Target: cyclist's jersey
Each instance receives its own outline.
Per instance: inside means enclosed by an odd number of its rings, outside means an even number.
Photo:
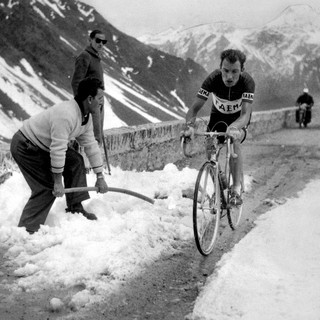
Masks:
[[[207,101],[210,93],[212,93],[213,103],[211,111],[211,118],[221,115],[218,117],[226,120],[237,119],[240,115],[243,101],[251,103],[253,102],[255,87],[255,83],[252,77],[247,72],[242,72],[236,85],[231,87],[226,87],[222,79],[222,73],[220,69],[214,71],[206,78],[196,96]]]

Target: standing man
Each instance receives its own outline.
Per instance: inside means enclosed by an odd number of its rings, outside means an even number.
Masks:
[[[103,49],[103,47],[107,42],[106,38],[103,32],[99,30],[95,30],[90,33],[89,38],[89,45],[85,49],[76,59],[74,72],[71,83],[74,95],[75,97],[78,92],[78,87],[81,80],[88,77],[98,78],[101,81],[103,90],[104,88],[103,69],[101,63],[101,56]],[[104,112],[104,97],[100,103],[99,109],[101,109],[97,113],[92,115],[94,133],[95,137],[99,144],[101,144],[103,136]]]
[[[59,103],[24,121],[22,128],[13,136],[11,143],[11,153],[25,178],[31,190],[31,196],[23,210],[18,226],[23,227],[31,234],[39,230],[41,224],[45,223],[48,214],[56,198],[64,196],[64,188],[81,187],[87,187],[85,168],[83,158],[80,154],[68,146],[69,140],[76,139],[83,148],[97,177],[95,185],[100,193],[105,193],[109,190],[103,174],[103,164],[101,152],[93,133],[92,116],[99,108],[99,102],[103,94],[102,83],[98,79],[86,78],[80,82],[77,93],[74,99]],[[66,193],[67,212],[76,213],[82,213],[89,221],[98,219],[93,213],[88,213],[83,207],[81,202],[90,198],[88,192]]]
[[[193,135],[196,116],[198,112],[203,106],[211,93],[213,98],[210,120],[206,131],[213,131],[226,132],[233,137],[234,151],[238,155],[237,159],[231,159],[230,167],[232,172],[233,184],[232,195],[230,201],[233,205],[241,205],[242,201],[240,193],[241,187],[241,176],[243,165],[243,161],[240,144],[245,140],[246,136],[247,128],[250,122],[252,111],[252,105],[255,88],[255,83],[251,76],[244,71],[244,64],[246,60],[245,54],[239,50],[229,49],[222,52],[220,58],[220,69],[216,69],[206,78],[198,92],[195,101],[187,113],[186,118],[186,125],[182,135],[186,137],[192,137]],[[207,139],[207,150],[211,148],[210,139]]]

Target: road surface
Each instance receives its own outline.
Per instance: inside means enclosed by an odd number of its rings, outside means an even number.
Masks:
[[[141,319],[164,320],[186,320],[190,318],[189,314],[192,312],[195,300],[209,275],[215,270],[215,266],[223,254],[229,250],[254,227],[254,222],[257,217],[269,210],[273,203],[281,203],[284,199],[294,197],[312,179],[320,179],[319,161],[320,157],[320,112],[307,129],[291,128],[260,136],[245,142],[244,146],[245,162],[244,170],[246,175],[252,176],[252,189],[244,196],[245,206],[243,218],[240,228],[232,232],[225,220],[215,249],[209,257],[205,258],[198,253],[193,240],[179,244],[179,254],[168,256],[164,255],[142,275],[123,285],[122,289],[107,299],[108,303],[97,305],[80,314],[66,311],[62,313],[51,313],[46,310],[48,299],[52,296],[53,292],[28,293],[24,292],[12,294],[12,303],[0,306],[0,319],[6,320],[21,319],[27,320],[46,319],[91,319],[126,320]],[[4,256],[5,252],[0,252],[0,296],[5,293],[1,291],[1,284],[2,280],[13,281],[12,271]],[[176,165],[182,166],[186,165],[196,168],[200,167],[203,157],[192,159],[184,160]]]

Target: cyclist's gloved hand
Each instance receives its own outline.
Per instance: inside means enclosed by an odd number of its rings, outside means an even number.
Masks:
[[[190,125],[186,124],[185,123],[185,127],[180,133],[180,139],[185,138],[186,140],[190,140],[194,138],[194,127]]]
[[[240,130],[236,127],[231,125],[227,128],[227,132],[233,139],[238,140],[241,138],[241,130]]]

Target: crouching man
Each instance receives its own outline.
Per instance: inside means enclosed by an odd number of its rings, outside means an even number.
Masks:
[[[45,223],[48,214],[56,198],[64,196],[64,188],[81,187],[87,187],[86,172],[82,155],[67,146],[69,141],[76,139],[81,146],[83,146],[97,179],[95,185],[100,193],[105,193],[109,190],[103,174],[103,162],[101,152],[93,133],[92,114],[99,111],[100,100],[103,99],[103,87],[100,80],[93,78],[86,78],[80,81],[78,93],[74,99],[57,104],[38,114],[24,121],[22,127],[13,137],[11,143],[11,152],[31,190],[31,196],[23,210],[18,226],[23,227],[31,234],[39,230],[41,224]],[[66,193],[67,212],[83,214],[89,221],[98,219],[93,213],[88,213],[83,207],[81,202],[90,198],[88,192]]]

